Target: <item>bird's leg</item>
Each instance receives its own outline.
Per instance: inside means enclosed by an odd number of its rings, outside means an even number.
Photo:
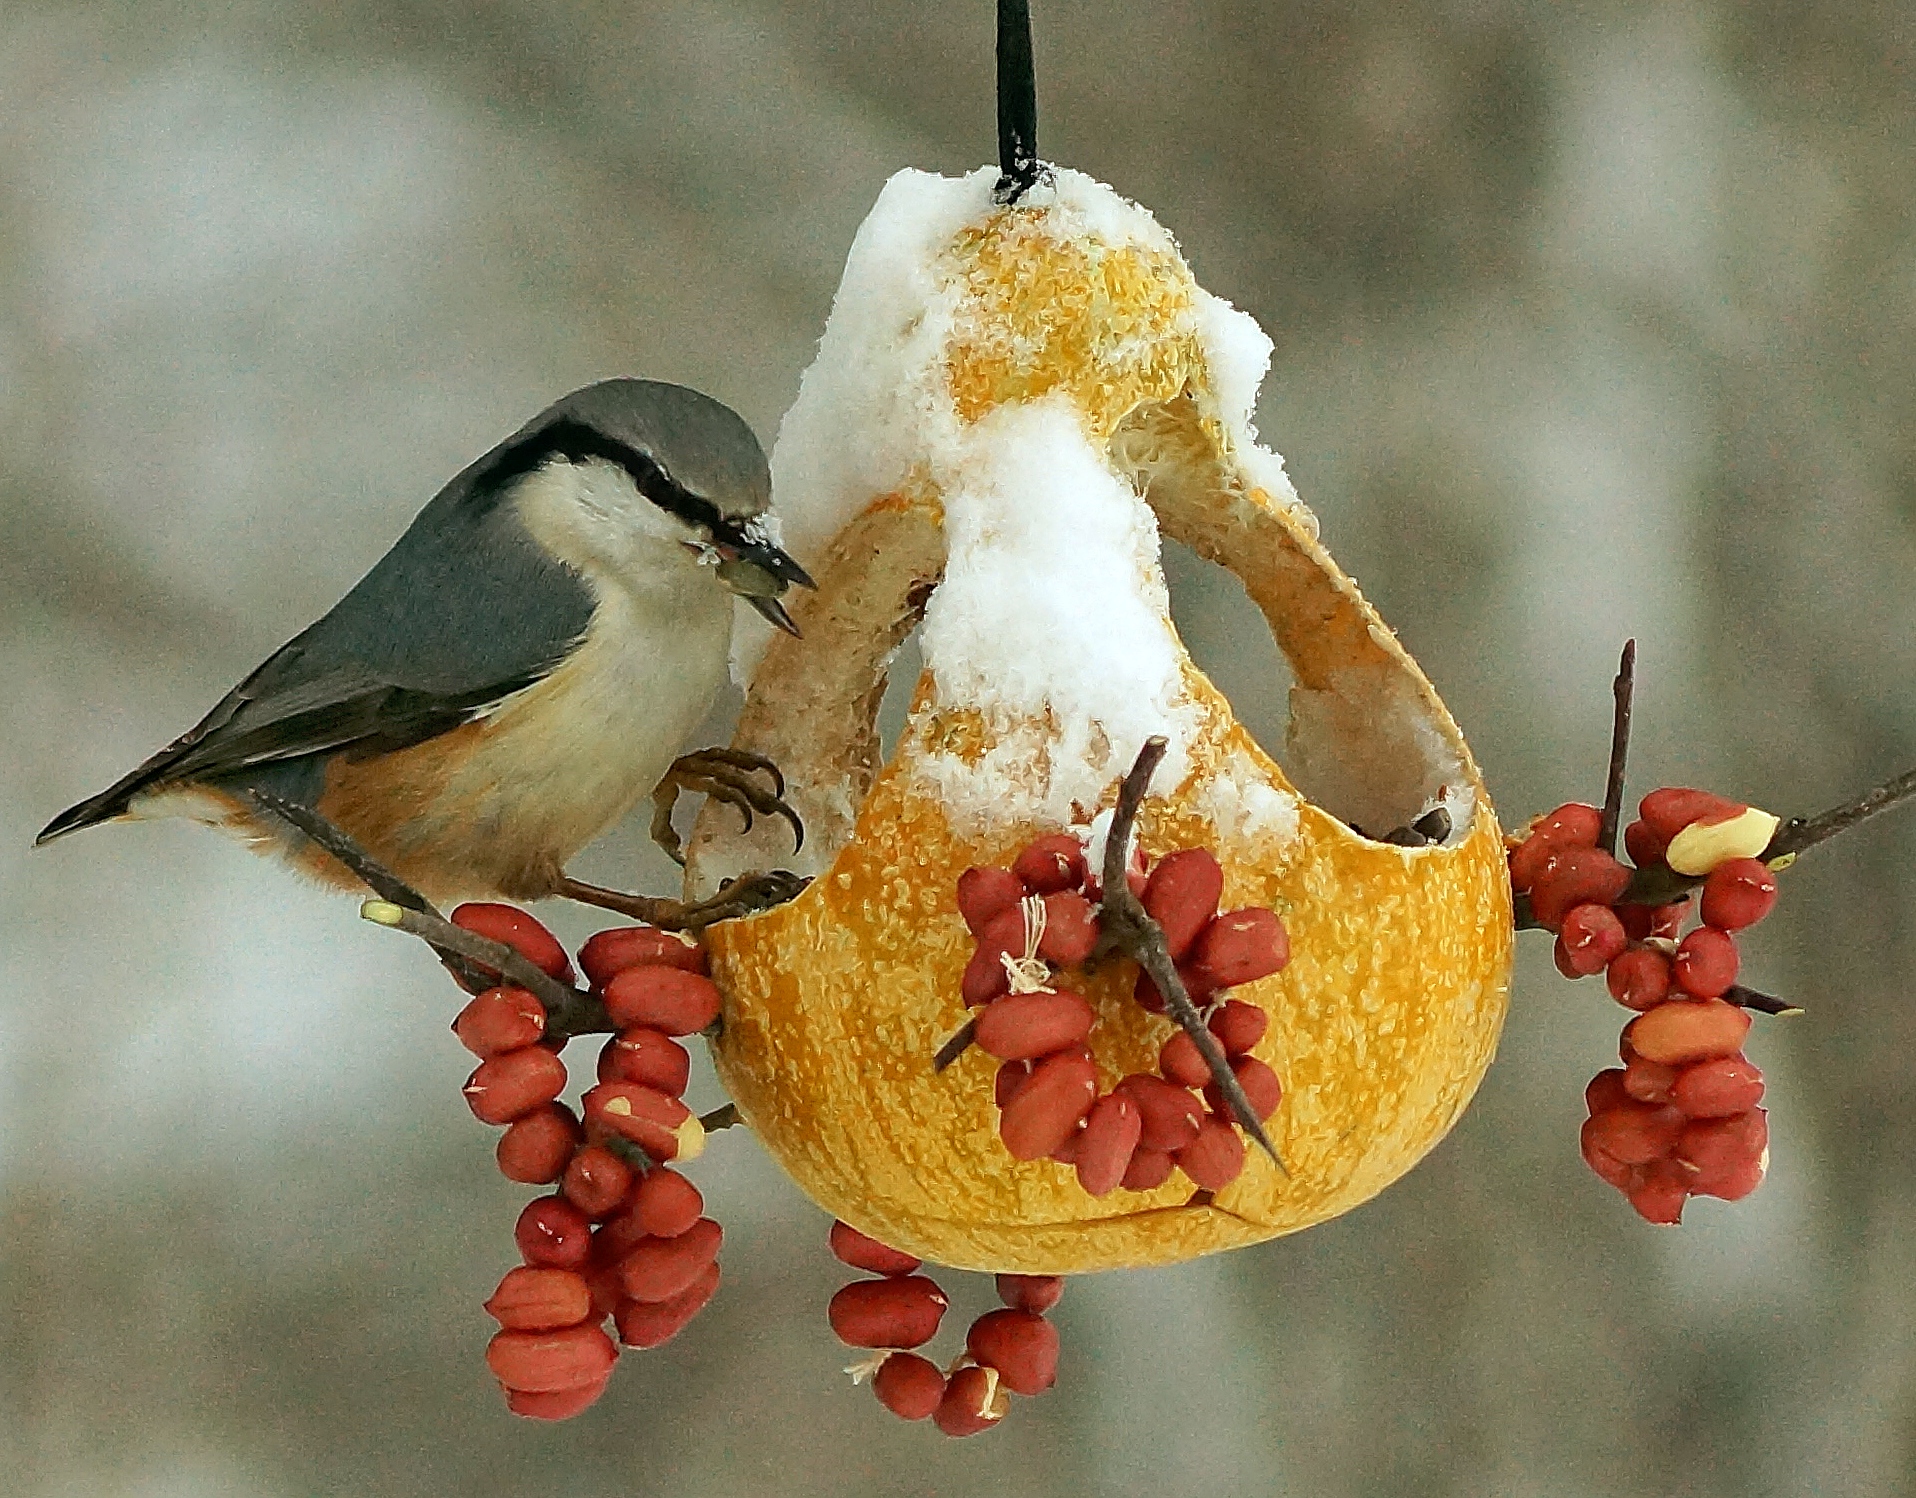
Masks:
[[[794,832],[794,852],[803,847],[804,829],[798,814],[784,801],[785,779],[771,760],[751,752],[727,748],[711,748],[679,757],[653,792],[654,812],[651,828],[652,839],[676,862],[684,864],[682,844],[671,821],[680,791],[704,794],[740,808],[749,830],[756,814],[783,816]],[[770,792],[751,778],[756,774],[769,775],[774,786]]]
[[[794,899],[810,881],[784,870],[747,875],[724,886],[718,894],[703,902],[684,902],[620,892],[562,875],[551,890],[554,895],[612,911],[665,930],[696,931],[720,922],[754,914]]]

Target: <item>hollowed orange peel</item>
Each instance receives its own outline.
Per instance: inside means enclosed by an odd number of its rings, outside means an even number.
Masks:
[[[1062,172],[1016,207],[992,206],[987,173],[952,182],[908,172],[893,180],[854,248],[826,337],[773,460],[787,537],[820,583],[792,606],[804,637],[772,639],[757,662],[734,743],[780,763],[809,832],[802,868],[814,881],[793,903],[709,932],[714,974],[726,996],[716,1067],[745,1121],[820,1207],[887,1244],[956,1268],[1054,1274],[1175,1261],[1305,1228],[1361,1204],[1410,1168],[1454,1124],[1488,1067],[1504,1016],[1514,938],[1500,830],[1462,737],[1421,671],[1315,538],[1315,526],[1248,425],[1258,340],[1253,324],[1198,288],[1172,242],[1145,214],[1088,179]],[[1284,1080],[1284,1101],[1268,1126],[1284,1167],[1253,1149],[1242,1177],[1204,1204],[1180,1174],[1155,1191],[1089,1197],[1067,1165],[1014,1162],[997,1139],[991,1059],[975,1050],[934,1075],[933,1052],[966,1019],[958,984],[973,943],[954,906],[955,879],[971,864],[1005,864],[1029,838],[1108,807],[1154,713],[1175,744],[1138,824],[1146,853],[1210,846],[1225,869],[1224,907],[1272,906],[1288,927],[1292,958],[1282,973],[1235,991],[1272,1015],[1257,1052]],[[1174,653],[1167,697],[1123,706],[1123,724],[1073,722],[1073,709],[984,688],[929,636],[942,622],[932,601],[924,670],[901,741],[881,765],[875,720],[891,656],[925,612],[949,559],[956,580],[973,547],[1000,545],[989,518],[958,523],[973,439],[1002,456],[1026,419],[1082,448],[1165,533],[1236,574],[1262,612],[1295,674],[1285,773],[1244,730],[1171,631],[1153,545],[1116,584],[1161,621]],[[1091,1042],[1106,1079],[1151,1068],[1170,1024],[1134,1004],[1130,963],[1112,960],[1082,985],[1101,1016]],[[689,845],[688,891],[703,895],[736,870],[792,863],[770,819],[742,835],[735,811],[710,807]],[[815,454],[834,420],[856,441],[860,399],[886,415],[867,455],[820,476]],[[1402,825],[1443,803],[1455,827],[1443,845],[1406,850],[1362,836]],[[1021,503],[1042,506],[1055,465],[1037,464]],[[1066,587],[1087,560],[1066,547],[1048,560]]]

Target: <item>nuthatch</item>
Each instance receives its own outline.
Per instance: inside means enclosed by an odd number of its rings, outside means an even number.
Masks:
[[[797,633],[779,601],[789,583],[812,584],[767,526],[769,467],[753,432],[735,412],[699,392],[672,384],[617,378],[568,394],[451,480],[344,600],[255,669],[196,726],[111,787],[54,818],[38,843],[106,820],[184,814],[288,854],[315,876],[339,883],[345,871],[251,799],[260,791],[319,813],[395,874],[433,899],[496,895],[523,901],[559,894],[620,908],[618,895],[567,878],[566,862],[669,775],[679,743],[699,724],[725,675],[735,593],[778,626]],[[703,764],[705,789],[726,776]]]

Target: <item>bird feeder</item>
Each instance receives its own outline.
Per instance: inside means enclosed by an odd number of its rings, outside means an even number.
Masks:
[[[995,200],[990,170],[955,180],[903,171],[886,186],[854,243],[826,333],[773,453],[775,510],[819,588],[792,608],[804,636],[743,639],[736,663],[748,693],[733,745],[777,761],[809,832],[797,866],[812,882],[795,901],[707,934],[725,1005],[716,1068],[745,1121],[820,1207],[887,1244],[956,1268],[1049,1275],[1172,1262],[1302,1229],[1352,1209],[1404,1174],[1454,1125],[1490,1063],[1505,1011],[1513,945],[1511,898],[1498,824],[1465,742],[1421,670],[1324,548],[1275,455],[1259,447],[1250,413],[1272,346],[1251,319],[1198,287],[1172,239],[1145,211],[1083,175],[1058,168],[1009,204]],[[941,1074],[932,1057],[966,1017],[959,984],[973,942],[955,907],[954,882],[968,865],[1004,863],[1035,835],[1096,829],[1142,742],[1156,734],[1170,747],[1137,826],[1145,853],[1208,846],[1225,870],[1224,904],[1271,906],[1290,932],[1289,966],[1235,993],[1271,1016],[1256,1053],[1282,1077],[1285,1097],[1268,1126],[1278,1159],[1254,1152],[1241,1177],[1212,1196],[1177,1175],[1155,1190],[1089,1196],[1063,1164],[1012,1160],[996,1137],[990,1059],[974,1050]],[[1268,753],[1188,656],[1173,626],[1158,553],[1163,534],[1234,573],[1262,613],[1293,672],[1287,743]],[[1132,999],[1133,965],[1110,961],[1085,986],[1100,1018],[1090,1045],[1107,1076],[1150,1068],[1170,1024]],[[688,894],[701,897],[744,869],[793,865],[783,827],[709,807],[689,845]],[[899,742],[882,755],[876,719],[891,662],[915,627],[925,662]],[[1383,836],[1417,821],[1448,828],[1429,846],[1395,846]]]

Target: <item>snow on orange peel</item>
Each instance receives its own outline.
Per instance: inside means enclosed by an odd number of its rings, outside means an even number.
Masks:
[[[1175,1261],[1309,1227],[1364,1202],[1409,1169],[1455,1122],[1489,1065],[1505,1010],[1514,935],[1502,841],[1478,772],[1456,727],[1414,662],[1321,546],[1276,457],[1257,445],[1250,410],[1272,346],[1249,318],[1197,286],[1171,238],[1145,211],[1083,175],[1059,168],[1010,208],[993,205],[991,169],[955,181],[909,170],[891,179],[855,241],[829,324],[772,457],[784,541],[820,582],[794,609],[803,638],[742,636],[734,663],[749,693],[733,745],[776,760],[809,832],[798,870],[814,879],[794,902],[708,932],[713,977],[725,997],[716,1065],[743,1118],[823,1209],[894,1250],[955,1267],[1037,1277]],[[992,1056],[975,1046],[941,1075],[932,1057],[967,1017],[961,982],[975,945],[953,893],[965,869],[1006,865],[1037,837],[1071,831],[1096,846],[1123,773],[1154,734],[1170,748],[1137,823],[1145,855],[1205,847],[1223,869],[1223,908],[1274,910],[1290,940],[1289,964],[1232,992],[1270,1017],[1251,1054],[1283,1084],[1267,1126],[1283,1165],[1257,1151],[1213,1196],[1176,1173],[1154,1188],[1090,1195],[1068,1162],[1016,1159],[999,1143]],[[1236,574],[1263,613],[1296,678],[1281,769],[1191,661],[1172,626],[1159,558],[1159,529]],[[1072,980],[1097,1015],[1088,1042],[1100,1085],[1156,1069],[1171,1026],[1135,1001],[1136,965],[1107,959]],[[735,872],[791,863],[789,843],[713,808],[688,845],[688,894],[702,897]],[[874,723],[890,659],[916,625],[925,662],[903,737],[883,759]],[[1437,830],[1430,846],[1398,847],[1369,837],[1417,824]]]

